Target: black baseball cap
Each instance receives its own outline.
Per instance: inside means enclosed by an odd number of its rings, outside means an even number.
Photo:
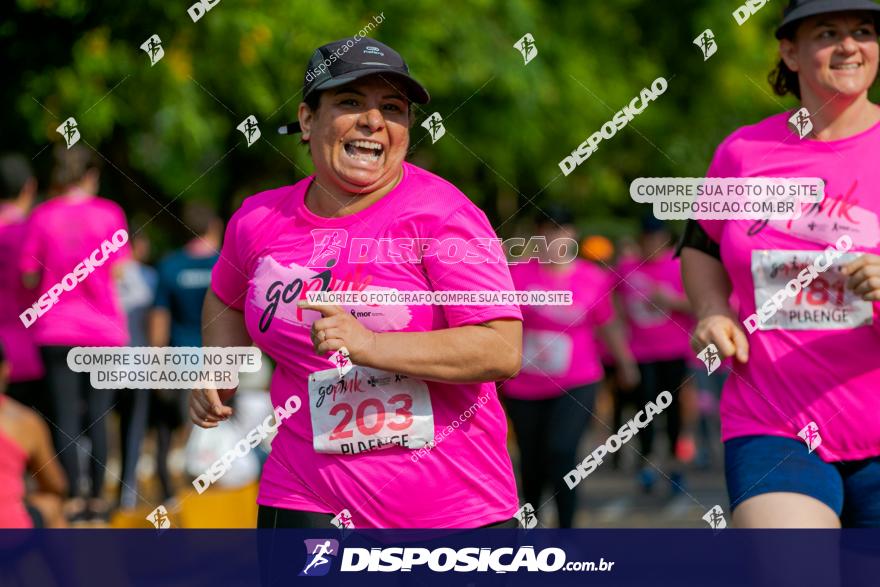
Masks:
[[[880,19],[880,6],[872,0],[791,0],[783,15],[783,21],[776,30],[775,35],[777,39],[782,39],[789,25],[805,18],[825,13],[849,11],[872,11],[877,13],[875,20]]]
[[[426,89],[410,75],[408,67],[403,59],[395,50],[380,42],[367,37],[348,37],[327,44],[318,48],[309,60],[304,77],[303,92],[303,100],[312,92],[330,89],[341,86],[363,77],[375,74],[384,74],[402,83],[402,89],[410,101],[420,104],[427,104],[431,99]],[[291,134],[301,132],[300,124],[295,121],[278,128],[279,134]]]

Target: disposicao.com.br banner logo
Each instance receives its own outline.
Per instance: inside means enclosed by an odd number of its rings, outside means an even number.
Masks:
[[[300,576],[317,576],[326,575],[332,566],[332,560],[341,554],[339,572],[410,572],[419,568],[438,573],[453,572],[493,572],[498,574],[522,571],[531,572],[581,571],[610,571],[615,563],[611,561],[567,561],[566,553],[562,548],[550,547],[536,551],[535,546],[503,547],[498,548],[478,547],[452,548],[395,547],[375,548],[345,547],[339,554],[337,541],[328,539],[305,540],[307,559]]]

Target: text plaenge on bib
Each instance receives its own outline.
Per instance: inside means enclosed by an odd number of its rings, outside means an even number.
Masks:
[[[309,378],[309,396],[314,448],[317,452],[345,454],[356,454],[395,445],[413,449],[422,448],[434,438],[434,424],[430,396],[424,381],[403,375],[360,366],[355,366],[340,379],[337,368],[312,373]]]

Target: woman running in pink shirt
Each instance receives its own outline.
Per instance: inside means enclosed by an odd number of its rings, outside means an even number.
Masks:
[[[410,103],[428,103],[428,92],[409,75],[405,62],[392,48],[372,39],[346,39],[318,48],[309,63],[297,123],[283,127],[286,132],[303,132],[316,172],[298,183],[250,196],[231,218],[203,311],[204,346],[246,346],[254,342],[277,363],[270,389],[274,406],[302,407],[281,423],[262,476],[259,497],[258,527],[330,527],[333,518],[355,527],[415,527],[464,528],[497,525],[514,526],[519,503],[506,440],[506,421],[493,382],[515,376],[521,360],[521,315],[517,305],[376,305],[316,306],[303,303],[308,291],[496,291],[513,289],[503,252],[484,213],[449,182],[405,161],[413,117]],[[223,404],[235,390],[195,390],[190,400],[192,422],[207,429],[230,417],[231,409]],[[329,358],[344,346],[355,368],[341,376]]]
[[[781,60],[772,80],[778,95],[794,94],[808,113],[785,112],[737,130],[719,145],[707,174],[711,177],[816,177],[825,181],[825,199],[821,204],[805,206],[799,219],[759,221],[732,220],[691,223],[683,241],[682,259],[685,285],[699,319],[695,349],[713,343],[724,357],[736,357],[723,391],[721,409],[727,486],[736,527],[880,527],[880,327],[877,302],[880,298],[880,165],[880,108],[868,100],[868,91],[877,78],[879,5],[869,0],[812,1],[792,0],[777,31]],[[731,290],[741,302],[738,316],[728,305]]]

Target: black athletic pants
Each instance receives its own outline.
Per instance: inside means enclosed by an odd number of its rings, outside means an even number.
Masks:
[[[40,348],[46,371],[46,382],[52,402],[52,412],[49,423],[59,460],[68,478],[71,497],[81,496],[80,486],[81,480],[78,453],[79,438],[86,435],[92,444],[88,462],[88,469],[90,485],[90,496],[97,498],[103,495],[108,450],[106,417],[110,410],[113,390],[95,389],[91,386],[88,373],[79,373],[71,371],[67,364],[67,355],[72,347],[46,346]]]
[[[545,487],[550,486],[555,495],[559,526],[563,528],[571,528],[577,506],[577,494],[564,483],[564,475],[576,467],[578,446],[582,436],[588,427],[599,383],[595,383],[567,390],[565,394],[547,399],[527,400],[505,397],[505,405],[514,427],[520,454],[520,466],[524,501],[538,510],[542,504],[542,493]]]

